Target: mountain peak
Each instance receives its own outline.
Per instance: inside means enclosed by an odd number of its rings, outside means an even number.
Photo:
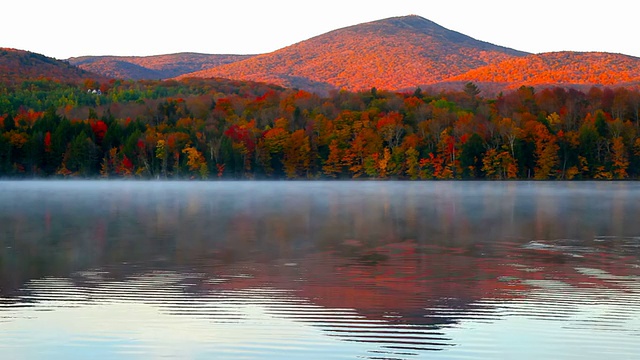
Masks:
[[[386,22],[394,24],[399,24],[404,23],[410,25],[418,25],[423,24],[421,25],[441,26],[436,23],[430,20],[418,15],[414,14],[408,14],[410,15],[391,17],[379,20],[372,22]]]
[[[307,88],[309,83],[320,87],[312,90],[325,90],[329,88],[342,88],[350,90],[359,90],[373,87],[388,89],[400,89],[435,83],[451,76],[458,75],[477,67],[502,61],[512,57],[526,55],[526,53],[480,41],[454,31],[449,30],[425,18],[415,15],[408,15],[369,22],[334,30],[276,51],[237,62],[182,76],[187,77],[222,77],[256,81],[271,82],[285,86]]]
[[[451,31],[434,22],[418,15],[408,15],[404,16],[393,17],[372,21],[350,26],[332,31],[333,32],[337,32],[347,30],[352,30],[364,32],[373,31],[386,31],[390,33],[395,33],[406,30],[424,33],[446,32]]]

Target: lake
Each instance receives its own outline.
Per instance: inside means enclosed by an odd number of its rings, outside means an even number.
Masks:
[[[1,181],[0,186],[0,354],[7,359],[438,359],[640,359],[640,182],[313,182]]]

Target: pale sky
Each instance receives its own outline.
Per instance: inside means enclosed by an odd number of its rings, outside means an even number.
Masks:
[[[496,0],[326,0],[319,1],[289,0],[181,0],[177,1],[155,0],[7,0],[0,7],[3,13],[0,34],[0,46],[28,50],[60,59],[85,55],[153,55],[180,52],[196,52],[216,54],[253,54],[269,52],[335,29],[394,16],[415,14],[477,39],[533,53],[568,50],[617,52],[640,57],[640,47],[636,38],[640,32],[640,5],[631,0],[538,0],[534,1]]]

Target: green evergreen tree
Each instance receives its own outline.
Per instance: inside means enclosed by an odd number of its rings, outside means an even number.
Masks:
[[[14,118],[11,114],[8,114],[5,118],[3,122],[3,130],[4,132],[8,132],[16,129]]]

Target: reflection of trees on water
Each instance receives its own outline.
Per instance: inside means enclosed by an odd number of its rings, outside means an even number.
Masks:
[[[595,185],[595,194],[581,190],[574,195],[562,194],[564,185],[558,186],[505,183],[378,183],[365,182],[340,184],[265,183],[241,184],[238,191],[229,183],[220,189],[202,184],[175,184],[168,189],[149,183],[108,187],[92,191],[90,187],[79,192],[63,193],[76,188],[63,188],[35,197],[28,197],[3,210],[1,231],[3,245],[0,251],[5,282],[8,274],[25,279],[50,275],[62,275],[74,270],[125,261],[133,262],[159,258],[178,263],[195,259],[207,254],[225,254],[233,259],[256,257],[266,259],[295,256],[310,251],[352,251],[344,242],[356,242],[367,248],[407,240],[423,244],[463,247],[472,251],[476,244],[508,240],[519,242],[549,239],[570,239],[589,240],[601,235],[638,236],[639,226],[633,218],[637,202],[622,188],[611,198]]]

